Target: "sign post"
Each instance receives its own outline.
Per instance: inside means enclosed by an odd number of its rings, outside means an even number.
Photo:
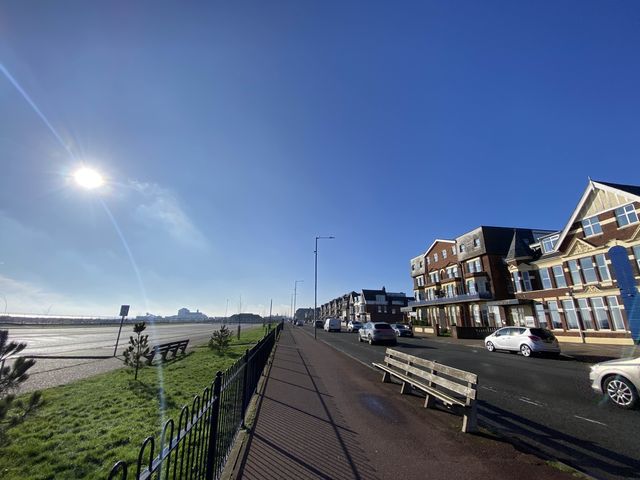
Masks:
[[[123,324],[125,318],[128,314],[130,306],[128,305],[121,305],[120,311],[121,321],[118,333],[117,340],[115,345],[114,352],[113,356],[115,357],[117,353],[117,350]]]

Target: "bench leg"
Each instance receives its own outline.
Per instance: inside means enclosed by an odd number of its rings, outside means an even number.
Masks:
[[[469,408],[465,409],[464,418],[463,416],[462,432],[465,433],[473,432],[477,430],[477,416],[476,405],[475,403]]]
[[[434,404],[435,401],[432,395],[428,394],[427,393],[424,404],[424,408],[432,408]]]
[[[412,389],[411,384],[407,382],[404,382],[402,383],[401,394],[410,394],[412,393]]]
[[[383,373],[382,382],[387,383],[388,383],[392,380],[391,379],[389,372],[385,371]]]

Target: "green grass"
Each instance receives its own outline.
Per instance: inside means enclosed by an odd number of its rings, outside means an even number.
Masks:
[[[239,341],[235,341],[223,357],[203,346],[174,361],[140,370],[137,382],[129,369],[121,369],[63,386],[43,390],[44,405],[23,423],[7,431],[10,444],[0,447],[0,478],[5,480],[84,479],[106,479],[113,464],[120,459],[130,464],[136,460],[142,442],[148,435],[159,435],[163,422],[172,417],[177,424],[181,406],[192,403],[194,395],[199,395],[213,381],[216,371],[226,369],[242,356],[243,352],[263,336],[263,328],[256,328],[243,333]]]

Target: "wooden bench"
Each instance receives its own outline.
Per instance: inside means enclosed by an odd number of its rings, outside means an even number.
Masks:
[[[150,349],[149,353],[145,355],[145,357],[150,365],[156,355],[161,355],[162,361],[166,361],[167,354],[171,351],[174,359],[177,355],[180,350],[183,355],[189,342],[189,339],[179,341],[171,342],[154,346]]]
[[[477,413],[476,409],[477,387],[478,382],[476,374],[454,368],[388,348],[386,352],[384,364],[373,363],[374,367],[384,370],[382,382],[390,382],[392,376],[397,377],[402,383],[401,394],[410,393],[412,388],[421,390],[426,393],[425,408],[432,407],[434,399],[438,399],[446,405],[463,412],[462,432],[471,432],[477,430]]]

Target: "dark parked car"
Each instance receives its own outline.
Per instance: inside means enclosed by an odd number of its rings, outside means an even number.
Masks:
[[[323,328],[324,326],[324,322],[321,320],[316,320],[315,323],[315,328]]]
[[[391,326],[395,333],[397,337],[413,337],[413,332],[411,326],[407,324],[399,323],[395,323],[397,324],[391,324]]]

